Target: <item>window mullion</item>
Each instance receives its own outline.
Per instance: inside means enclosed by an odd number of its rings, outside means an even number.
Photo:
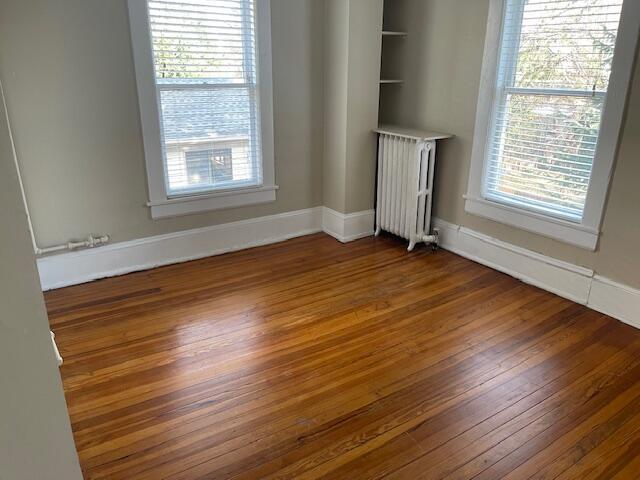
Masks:
[[[156,85],[159,91],[166,90],[166,91],[179,90],[184,90],[195,89],[200,90],[207,89],[211,90],[226,89],[248,89],[254,88],[254,84],[240,83],[210,83],[203,82],[199,83],[188,83],[176,84],[160,83]]]
[[[547,88],[521,87],[504,87],[503,89],[506,94],[533,95],[554,96],[569,96],[591,98],[589,97],[597,98],[601,98],[606,95],[606,91],[580,90],[575,89]]]

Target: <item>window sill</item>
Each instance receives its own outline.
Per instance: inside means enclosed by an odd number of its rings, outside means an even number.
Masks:
[[[465,196],[465,211],[471,214],[489,219],[557,240],[592,251],[596,249],[599,235],[598,231],[582,225],[505,205],[480,198]]]
[[[279,187],[274,185],[224,191],[177,197],[146,203],[150,207],[152,219],[158,219],[186,215],[203,212],[271,202],[276,200],[276,191]]]

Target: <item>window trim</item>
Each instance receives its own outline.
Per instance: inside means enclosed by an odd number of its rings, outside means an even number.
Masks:
[[[467,193],[465,197],[465,212],[493,220],[593,251],[597,246],[606,200],[619,143],[628,92],[632,76],[640,26],[640,2],[625,0],[623,4],[608,90],[603,112],[598,141],[582,221],[578,223],[487,199],[483,193],[484,172],[495,100],[495,88],[497,77],[505,0],[490,0],[476,115]]]
[[[159,108],[155,77],[147,0],[128,0],[130,28],[139,104],[147,178],[149,198],[147,205],[150,209],[152,218],[156,219],[207,211],[271,202],[276,200],[276,191],[278,187],[275,183],[274,148],[272,64],[271,41],[271,15],[270,0],[255,0],[257,81],[260,110],[260,126],[262,162],[262,184],[246,188],[242,187],[176,196],[167,194],[164,173]]]

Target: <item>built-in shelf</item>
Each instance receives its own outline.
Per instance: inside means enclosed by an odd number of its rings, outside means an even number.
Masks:
[[[399,31],[382,31],[382,35],[385,36],[407,37],[407,32]]]
[[[403,80],[397,79],[380,79],[380,84],[402,84],[403,82]]]

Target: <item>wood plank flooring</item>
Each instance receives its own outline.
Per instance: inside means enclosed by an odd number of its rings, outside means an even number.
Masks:
[[[408,255],[405,243],[391,237],[368,238],[344,245],[321,233],[277,244],[57,290],[45,294],[51,323],[65,361],[61,371],[81,464],[87,479],[394,479],[640,479],[640,332],[615,320],[442,250],[434,254],[423,247]]]

